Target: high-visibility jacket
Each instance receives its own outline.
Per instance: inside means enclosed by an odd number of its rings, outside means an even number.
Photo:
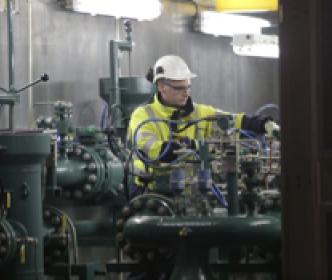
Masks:
[[[159,100],[157,94],[155,94],[153,102],[139,107],[132,113],[128,129],[127,140],[136,144],[137,148],[142,151],[150,159],[156,159],[160,155],[162,144],[170,138],[169,126],[164,122],[147,122],[141,125],[143,122],[149,119],[170,119],[174,112],[179,109],[163,105]],[[211,135],[213,122],[209,121],[202,121],[194,125],[193,125],[180,132],[175,134],[175,138],[180,137],[188,137],[189,139],[202,140]],[[212,106],[193,103],[193,111],[188,115],[178,120],[187,121],[220,114],[230,115],[230,113],[224,112],[217,109]],[[140,160],[137,157],[134,161],[134,165],[136,172],[153,172],[153,169],[149,168]],[[241,128],[241,124],[244,113],[232,114],[234,118],[234,128]],[[136,185],[141,185],[139,180],[135,179]]]

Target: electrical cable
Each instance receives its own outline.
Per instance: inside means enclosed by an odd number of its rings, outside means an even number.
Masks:
[[[145,163],[147,164],[151,164],[156,162],[160,160],[162,157],[166,155],[169,150],[171,146],[171,142],[173,137],[173,134],[170,126],[173,121],[172,121],[165,119],[147,119],[140,123],[136,128],[133,134],[133,149],[136,154],[139,158],[141,160]],[[142,152],[138,149],[137,144],[137,135],[140,128],[144,125],[149,122],[153,122],[154,123],[159,122],[163,122],[167,124],[170,132],[168,142],[165,148],[162,152],[157,158],[153,159],[149,159],[144,156]]]
[[[256,139],[257,134],[251,131],[246,130],[242,130],[241,128],[240,133],[241,134],[247,137],[248,138],[252,139]]]
[[[215,121],[219,119],[219,117],[217,116],[210,116],[202,118],[201,118],[188,121],[177,120],[161,119],[157,118],[144,120],[137,126],[133,134],[133,148],[135,152],[139,158],[141,160],[145,163],[150,165],[159,161],[162,157],[166,155],[169,150],[171,146],[171,142],[173,138],[173,132],[179,133],[183,131],[191,126],[196,124],[202,121]],[[149,159],[145,157],[142,153],[137,147],[137,135],[140,128],[144,125],[149,122],[153,122],[154,123],[159,122],[163,122],[167,124],[169,131],[169,137],[168,142],[165,148],[162,152],[157,158],[153,159]],[[172,130],[171,127],[172,124],[182,124],[184,123],[186,124],[183,128],[179,129]]]

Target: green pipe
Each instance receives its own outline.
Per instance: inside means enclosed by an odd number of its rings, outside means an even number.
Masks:
[[[226,175],[227,186],[227,190],[228,210],[228,215],[230,216],[234,216],[239,214],[239,203],[238,192],[237,177],[237,173],[233,171],[229,171]]]
[[[87,220],[83,220],[75,221],[74,223],[77,233],[78,237],[94,236],[102,234],[104,235],[108,235],[115,234],[116,230],[115,229],[114,223],[112,219],[107,219],[109,220],[101,220],[97,221]]]
[[[63,159],[65,160],[59,160],[57,164],[57,168],[56,172],[57,176],[57,185],[60,186],[66,186],[79,184],[85,181],[86,174],[85,172],[86,164],[82,161]]]
[[[252,217],[242,216],[212,217],[185,217],[179,218],[175,217],[143,216],[136,216],[131,218],[126,222],[124,230],[125,237],[132,243],[151,246],[176,246],[178,242],[188,241],[198,246],[208,246],[212,247],[248,245],[279,246],[280,242],[281,223],[279,218],[268,216],[256,216]]]
[[[119,82],[119,51],[125,51],[130,52],[132,48],[132,42],[130,41],[119,41],[111,40],[110,43],[110,73],[112,90],[114,93],[114,95],[110,94],[109,97],[108,106],[110,111],[112,107],[111,105],[112,103],[118,106],[122,105]],[[122,121],[118,117],[118,115],[114,115],[118,122],[114,123],[115,127],[119,128],[123,127]],[[111,99],[114,98],[114,100]]]

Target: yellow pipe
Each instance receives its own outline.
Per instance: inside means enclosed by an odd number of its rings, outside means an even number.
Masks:
[[[278,0],[215,0],[215,3],[216,11],[221,12],[241,12],[262,11],[277,11],[278,9]]]

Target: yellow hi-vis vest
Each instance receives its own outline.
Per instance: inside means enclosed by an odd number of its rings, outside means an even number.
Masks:
[[[161,147],[164,141],[168,141],[170,137],[170,132],[167,123],[163,122],[147,122],[137,130],[135,142],[133,138],[135,131],[141,123],[149,119],[170,119],[176,108],[166,106],[160,103],[156,93],[153,102],[139,107],[132,113],[128,129],[127,140],[132,143],[136,143],[137,148],[145,153],[146,156],[150,159],[156,159],[160,155]],[[206,121],[202,121],[189,127],[179,133],[173,133],[174,138],[187,137],[190,139],[203,140],[211,135],[212,131],[213,122]],[[230,115],[230,113],[221,111],[209,105],[199,104],[194,103],[194,111],[187,116],[180,119],[182,121],[187,121],[221,114]],[[143,162],[136,157],[134,160],[134,166],[135,172],[144,172],[142,173],[153,172],[153,168],[147,168]],[[240,128],[244,113],[232,114],[234,118],[234,128]],[[135,177],[135,184],[142,185],[139,180]],[[149,188],[153,188],[153,184],[149,184]],[[181,125],[177,127],[181,128]]]

